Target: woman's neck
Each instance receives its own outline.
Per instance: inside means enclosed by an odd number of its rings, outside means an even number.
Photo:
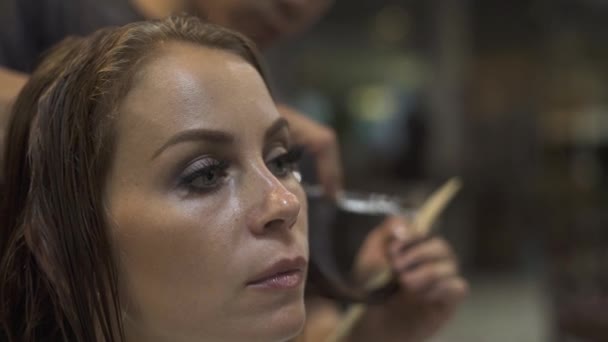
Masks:
[[[171,14],[178,12],[184,8],[184,0],[130,0],[132,4],[135,8],[141,15],[147,19],[158,19],[163,18]]]

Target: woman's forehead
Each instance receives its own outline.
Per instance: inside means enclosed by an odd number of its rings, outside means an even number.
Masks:
[[[256,131],[256,125],[262,130],[279,116],[273,101],[262,78],[256,69],[242,58],[230,52],[184,43],[177,43],[172,46],[165,47],[165,51],[142,68],[131,89],[121,104],[119,125],[128,129],[130,134],[134,134],[133,129],[139,127],[144,135],[152,128],[160,134],[168,136],[182,130],[197,127],[226,131],[235,134],[247,131]]]
[[[141,69],[138,73],[133,87],[150,92],[160,92],[167,96],[191,96],[193,91],[202,94],[206,94],[209,99],[223,95],[229,95],[224,92],[229,89],[231,94],[240,90],[254,94],[266,89],[264,81],[258,71],[247,61],[242,57],[230,51],[183,42],[171,42],[164,45]]]

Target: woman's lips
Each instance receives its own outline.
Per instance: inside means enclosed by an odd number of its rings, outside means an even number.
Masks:
[[[291,289],[296,288],[303,284],[307,262],[305,258],[301,257],[291,258],[292,259],[284,258],[271,264],[245,284],[249,287],[261,289],[273,289],[277,290],[286,289]]]
[[[284,289],[291,289],[297,287],[303,283],[303,272],[299,270],[294,270],[281,273],[262,280],[253,282],[248,284],[249,287],[264,289],[275,289],[279,290]]]

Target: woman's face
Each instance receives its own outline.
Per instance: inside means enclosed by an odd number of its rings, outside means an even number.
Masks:
[[[120,284],[124,300],[125,325],[128,338],[137,341],[277,341],[289,339],[301,329],[305,318],[303,295],[308,256],[306,205],[304,193],[292,171],[293,157],[288,129],[278,112],[258,72],[241,58],[228,52],[184,43],[170,43],[163,47],[160,54],[142,68],[135,77],[134,85],[119,108],[115,154],[107,182],[106,199],[112,235],[120,269]]]

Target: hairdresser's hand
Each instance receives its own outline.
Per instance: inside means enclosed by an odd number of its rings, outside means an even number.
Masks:
[[[369,278],[369,276],[386,267],[391,267],[396,275],[400,288],[399,293],[382,305],[372,306],[352,334],[352,341],[360,340],[397,341],[424,341],[434,335],[452,316],[459,304],[468,293],[468,284],[459,273],[456,258],[446,241],[438,237],[428,237],[416,235],[403,218],[392,217],[371,232],[363,244],[356,262],[356,271],[359,277]]]
[[[288,121],[290,125],[290,131],[295,143],[304,147],[306,151],[313,155],[316,161],[318,178],[325,191],[330,197],[334,197],[341,188],[342,184],[342,171],[338,143],[334,131],[330,128],[322,125],[308,118],[294,109],[279,103],[277,106],[279,111]]]

